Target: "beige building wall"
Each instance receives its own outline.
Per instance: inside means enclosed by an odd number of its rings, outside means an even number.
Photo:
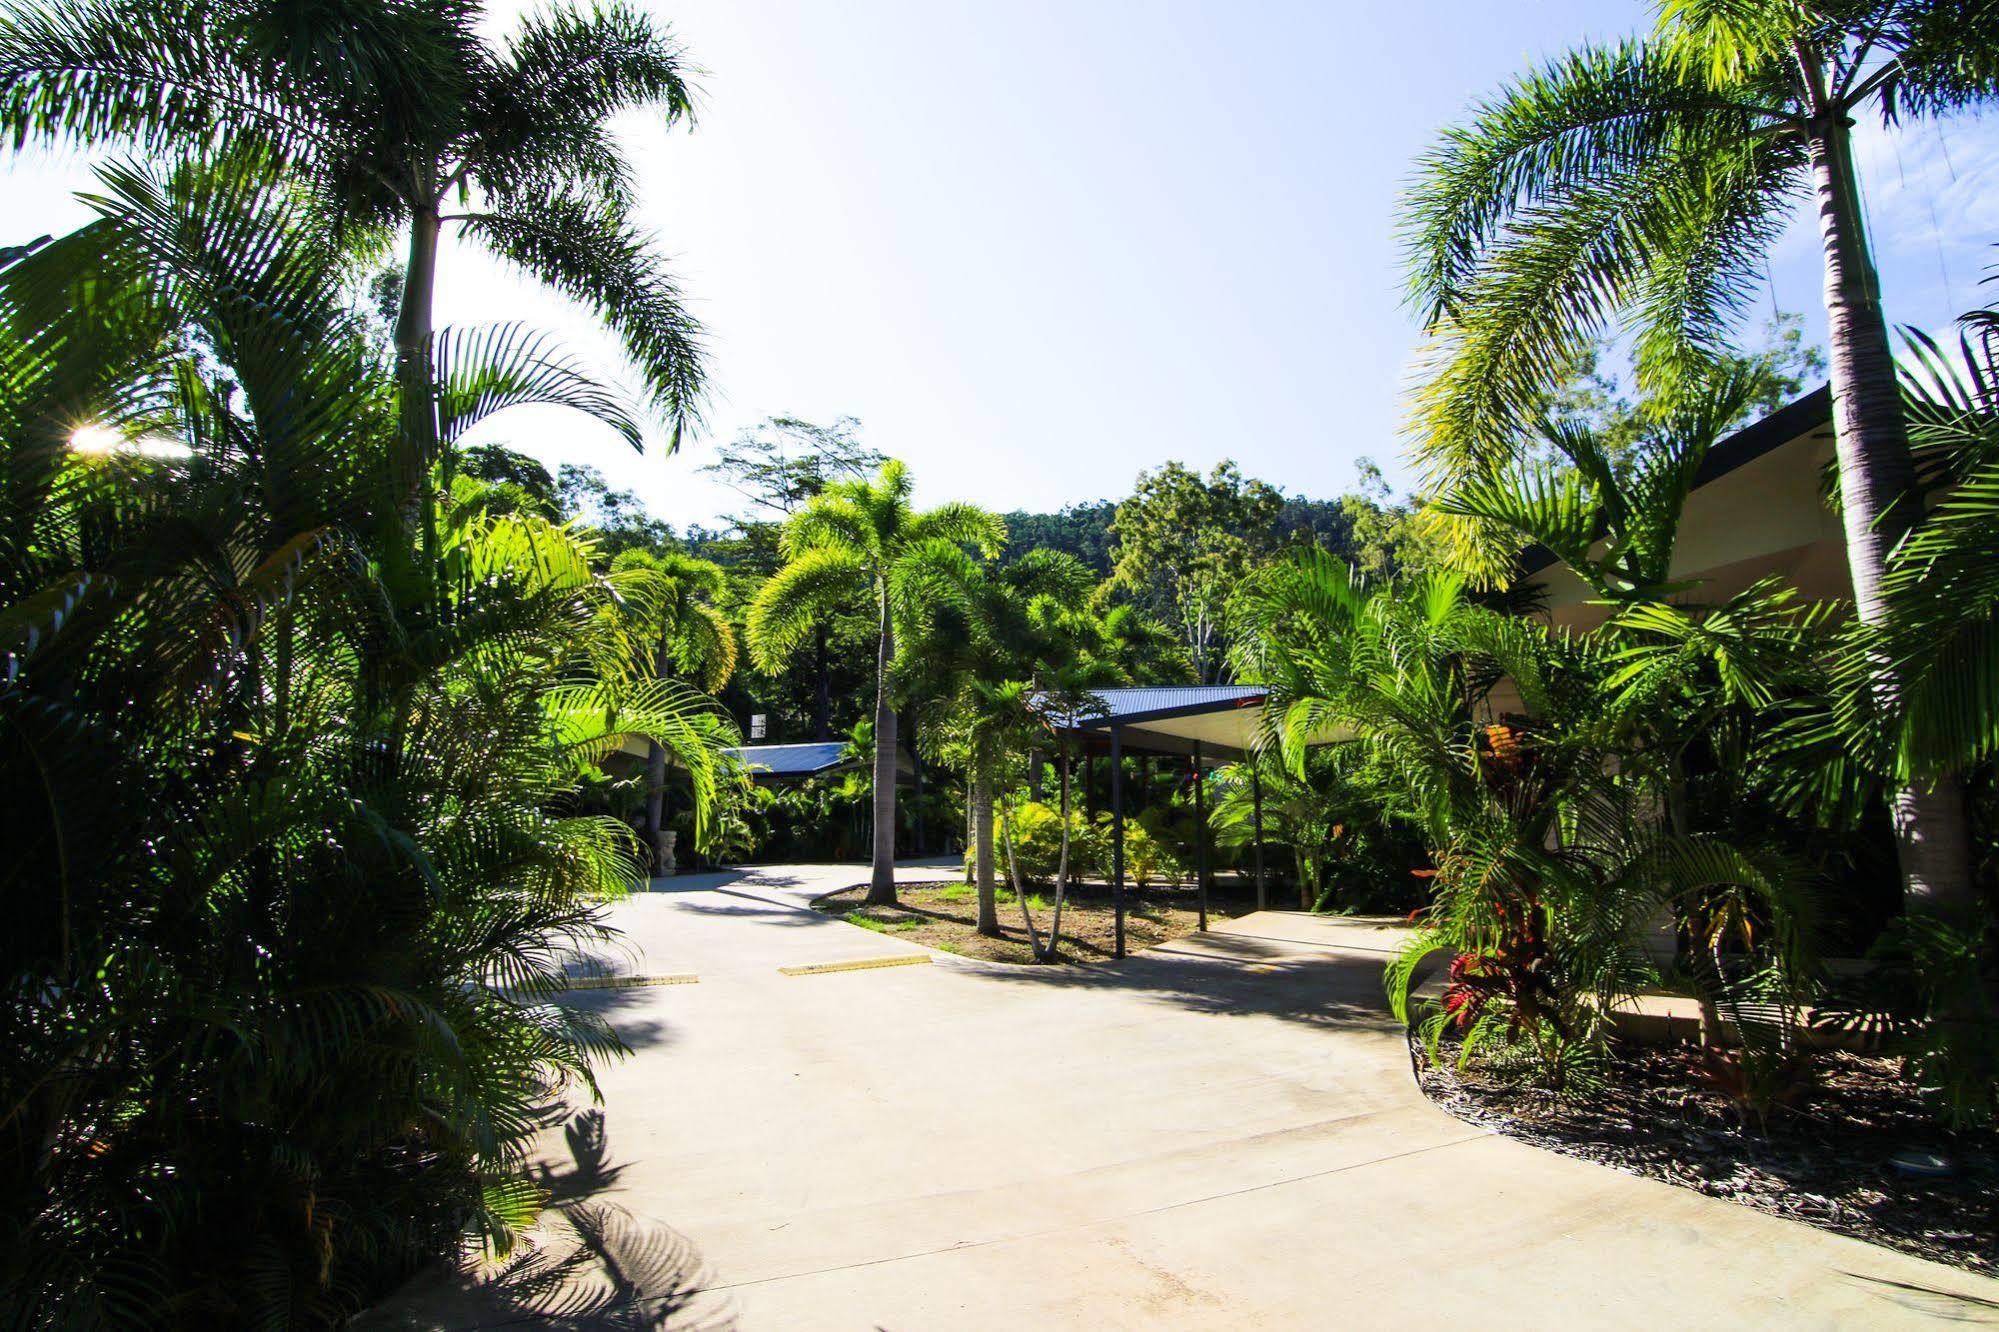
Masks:
[[[1684,512],[1671,572],[1676,580],[1702,580],[1680,599],[1721,602],[1766,576],[1780,575],[1810,599],[1839,599],[1851,596],[1842,529],[1825,496],[1835,447],[1830,421],[1816,425],[1692,491]],[[1583,630],[1602,624],[1609,608],[1589,603],[1593,593],[1562,565],[1556,563],[1530,577],[1548,593],[1548,617],[1554,625]],[[1712,455],[1726,461],[1726,443]]]

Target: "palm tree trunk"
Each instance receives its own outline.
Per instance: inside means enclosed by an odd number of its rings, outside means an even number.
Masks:
[[[1042,960],[1052,960],[1059,952],[1063,911],[1070,874],[1071,833],[1070,828],[1070,770],[1066,747],[1059,751],[1061,836],[1051,926],[1046,949],[1040,956]]]
[[[830,723],[830,690],[828,644],[828,631],[822,623],[815,631],[815,661],[816,685],[814,723],[816,740],[823,743],[829,741],[832,735]]]
[[[977,763],[973,787],[974,867],[977,906],[977,933],[998,938],[1001,931],[997,910],[994,855],[992,775],[984,763]]]
[[[645,837],[652,856],[652,869],[655,876],[661,872],[665,860],[664,837],[664,798],[667,766],[665,748],[656,741],[649,741],[647,761],[647,795],[645,811]],[[663,634],[655,652],[654,669],[656,677],[663,678],[669,673],[672,663],[667,643]]]
[[[976,884],[977,802],[974,797],[974,782],[968,774],[963,805],[964,813],[964,846],[975,853],[964,862],[963,881],[968,887]]]
[[[897,726],[892,700],[891,664],[894,650],[893,626],[887,588],[881,588],[877,662],[878,689],[874,720],[873,844],[870,889],[864,901],[870,905],[897,905],[894,872],[896,829]]]
[[[1861,219],[1849,128],[1843,118],[1823,117],[1811,136],[1811,157],[1822,239],[1830,364],[1844,528],[1856,609],[1862,623],[1878,623],[1889,613],[1883,587],[1889,553],[1918,520],[1914,472],[1891,345]],[[1890,805],[1907,908],[1914,912],[1966,914],[1975,906],[1963,794],[1954,776],[1928,783],[1914,783],[1897,791]],[[1873,684],[1879,705],[1892,708],[1900,688],[1893,667],[1884,662],[1874,671]]]
[[[917,717],[913,711],[906,720],[899,720],[898,727],[905,727],[912,759],[912,831],[911,854],[919,858],[928,854],[924,813],[925,773],[920,748]]]
[[[406,455],[403,464],[412,474],[398,480],[414,488],[427,573],[434,565],[439,550],[430,470],[437,450],[436,416],[431,398],[433,387],[431,338],[434,332],[434,293],[441,222],[435,206],[419,206],[413,210],[410,242],[395,333],[396,372],[400,394],[400,422]]]
[[[1024,927],[1029,937],[1031,952],[1034,957],[1043,957],[1043,944],[1032,917],[1028,902],[1028,896],[1020,879],[1011,827],[1010,807],[1003,794],[998,799],[1000,824],[1004,851],[1008,866],[1009,880],[1022,916]]]

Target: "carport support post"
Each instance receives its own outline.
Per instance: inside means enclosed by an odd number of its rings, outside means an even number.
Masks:
[[[1125,859],[1121,728],[1114,726],[1110,728],[1111,797],[1113,833],[1113,863],[1112,888],[1115,922],[1115,957],[1121,959],[1126,956],[1124,892]]]
[[[1251,760],[1254,867],[1257,907],[1259,911],[1267,909],[1267,891],[1264,860],[1263,831],[1261,814],[1262,798],[1259,770]]]
[[[1195,836],[1197,863],[1197,899],[1200,931],[1205,932],[1208,927],[1209,869],[1207,846],[1207,821],[1201,749],[1199,740],[1193,742],[1192,765],[1196,821]]]

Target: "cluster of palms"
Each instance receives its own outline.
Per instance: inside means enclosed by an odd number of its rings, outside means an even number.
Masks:
[[[1824,878],[1854,873],[1870,817],[1891,826],[1908,910],[1882,951],[1915,992],[1873,999],[1901,1012],[1914,1077],[1956,1118],[1989,1117],[1993,1107],[1992,829],[1967,815],[1967,794],[1987,800],[1999,730],[1999,609],[1992,563],[1995,395],[1989,312],[1971,316],[1956,353],[1912,338],[1917,371],[1900,383],[1864,236],[1852,159],[1853,117],[1872,108],[1890,123],[1999,99],[1999,12],[1990,2],[1819,6],[1671,0],[1652,39],[1580,50],[1524,77],[1447,135],[1422,165],[1409,225],[1415,284],[1433,339],[1418,408],[1420,446],[1437,491],[1432,518],[1456,523],[1455,573],[1372,587],[1315,553],[1261,572],[1238,596],[1238,672],[1269,682],[1280,703],[1270,741],[1302,777],[1313,740],[1341,735],[1353,767],[1393,794],[1384,815],[1420,829],[1434,869],[1426,928],[1389,973],[1400,1006],[1424,956],[1442,946],[1458,956],[1429,1028],[1567,1080],[1600,1064],[1610,1012],[1658,971],[1643,936],[1662,916],[1679,924],[1681,966],[1716,1020],[1753,1034],[1725,1077],[1748,1100],[1767,1104],[1798,1064],[1791,1019],[1819,983],[1810,948]],[[1774,578],[1716,604],[1673,576],[1678,519],[1709,445],[1740,414],[1750,389],[1720,356],[1731,321],[1754,290],[1763,252],[1808,184],[1824,238],[1839,487],[1857,614],[1806,604]],[[1546,419],[1563,368],[1615,319],[1629,327],[1652,426],[1628,466],[1587,429]],[[1536,543],[1570,568],[1608,609],[1603,628],[1571,637],[1466,590],[1465,577],[1501,582],[1522,542]]]
[[[621,1047],[600,1019],[557,1003],[565,951],[603,935],[596,904],[644,874],[643,847],[584,797],[602,758],[640,738],[684,776],[704,833],[723,782],[729,727],[701,693],[728,672],[733,643],[699,608],[705,574],[680,564],[621,562],[456,466],[468,434],[501,410],[534,402],[584,413],[638,444],[635,412],[527,330],[434,326],[432,291],[439,231],[451,225],[606,314],[675,422],[688,418],[701,372],[691,324],[629,221],[628,178],[605,126],[629,105],[687,108],[677,49],[645,19],[620,7],[531,18],[503,50],[485,43],[477,4],[262,4],[17,7],[0,16],[0,115],[12,140],[124,147],[136,160],[101,170],[92,223],[0,269],[0,746],[10,906],[0,1104],[0,1301],[23,1326],[328,1325],[466,1235],[503,1249],[540,1206],[522,1158],[552,1099]],[[398,226],[413,234],[390,346],[354,300],[356,280]]]
[[[901,463],[890,460],[876,478],[837,482],[819,493],[785,525],[780,544],[785,563],[758,591],[746,619],[751,656],[766,670],[780,670],[829,616],[858,603],[870,606],[877,631],[875,708],[868,730],[872,751],[873,840],[868,905],[895,904],[897,721],[905,708],[919,721],[927,758],[965,773],[979,932],[999,933],[995,820],[1017,894],[1020,886],[1012,838],[1012,791],[1025,782],[1031,754],[1055,758],[1061,791],[1062,851],[1053,922],[1045,944],[1023,902],[1023,921],[1039,956],[1054,955],[1068,878],[1070,758],[1059,724],[1097,706],[1094,689],[1131,681],[1130,666],[1156,647],[1157,630],[1128,607],[1106,612],[1094,604],[1098,581],[1083,563],[1063,553],[1035,549],[1007,565],[993,562],[1006,542],[1004,523],[972,505],[950,504],[922,512],[912,507],[910,475]]]

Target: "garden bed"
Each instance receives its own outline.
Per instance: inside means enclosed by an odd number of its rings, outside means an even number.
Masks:
[[[1820,1056],[1810,1097],[1795,1109],[1773,1112],[1766,1135],[1738,1127],[1732,1107],[1694,1083],[1688,1048],[1621,1048],[1612,1085],[1585,1100],[1504,1082],[1473,1069],[1460,1072],[1447,1045],[1442,1066],[1429,1063],[1416,1044],[1419,1082],[1431,1099],[1462,1120],[1552,1150],[1664,1181],[1984,1275],[1999,1275],[1999,1134],[1989,1130],[1953,1135],[1928,1116],[1891,1058],[1840,1052]],[[1956,1165],[1950,1177],[1929,1179],[1903,1175],[1888,1159],[1904,1149],[1941,1153]]]
[[[975,890],[959,880],[897,885],[900,907],[864,907],[865,885],[815,899],[813,907],[850,923],[940,950],[988,961],[1031,964],[1035,958],[1013,893],[1000,890],[1000,937],[978,935]],[[1126,952],[1136,952],[1196,932],[1199,914],[1193,888],[1126,888]],[[1061,961],[1090,962],[1114,957],[1115,915],[1108,885],[1091,883],[1071,886],[1063,908]],[[1210,893],[1210,920],[1226,919],[1254,910],[1253,896],[1219,886]],[[1044,939],[1052,918],[1053,891],[1029,889],[1029,908]]]

